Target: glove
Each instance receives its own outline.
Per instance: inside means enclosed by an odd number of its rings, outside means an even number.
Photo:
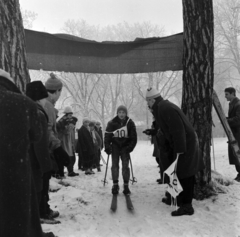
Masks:
[[[60,147],[56,148],[53,152],[55,157],[56,155],[61,161],[64,166],[68,166],[70,163],[70,159],[67,153],[62,147],[61,145]]]
[[[156,135],[157,131],[154,129],[147,129],[142,132],[149,136],[152,135],[150,136]]]
[[[107,155],[108,155],[112,154],[112,147],[110,146],[106,148],[105,147],[105,151]]]
[[[130,153],[134,150],[132,149],[128,146],[126,149],[127,154],[128,153]]]

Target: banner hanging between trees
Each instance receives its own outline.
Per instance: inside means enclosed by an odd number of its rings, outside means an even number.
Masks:
[[[64,34],[51,34],[29,30],[25,29],[26,47],[28,68],[34,70],[58,71],[71,72],[93,73],[104,74],[117,74],[140,73],[154,72],[171,70],[173,71],[182,70],[183,40],[183,35],[182,33],[160,38],[156,37],[152,38],[139,39],[129,42],[99,42],[83,39],[75,36]]]

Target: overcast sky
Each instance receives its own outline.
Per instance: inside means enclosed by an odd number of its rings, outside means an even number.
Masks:
[[[184,31],[183,30],[182,7],[182,0],[19,0],[21,8],[24,10],[29,10],[39,14],[33,24],[33,30],[39,31],[43,31],[51,33],[58,33],[68,19],[83,19],[90,24],[95,25],[103,26],[115,24],[125,21],[130,24],[138,22],[149,21],[154,24],[157,24],[165,27],[166,33],[167,35]]]

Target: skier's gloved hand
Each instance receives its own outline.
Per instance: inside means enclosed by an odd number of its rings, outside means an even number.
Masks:
[[[128,146],[126,149],[127,154],[128,153],[130,153],[134,150]]]
[[[59,160],[60,158],[64,166],[68,166],[70,162],[70,160],[69,156],[66,151],[61,147],[63,146],[61,146],[57,148],[53,151],[54,155],[54,156],[58,156]]]
[[[112,154],[112,147],[110,146],[108,147],[107,148],[106,146],[105,151],[107,154],[108,155]]]

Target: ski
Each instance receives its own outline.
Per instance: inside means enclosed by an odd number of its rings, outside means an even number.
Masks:
[[[134,208],[129,194],[127,195],[125,195],[127,207],[129,211],[130,209],[131,211],[135,209]]]
[[[112,196],[111,209],[114,213],[115,212],[117,208],[117,194],[113,194]]]
[[[220,102],[218,97],[215,91],[213,91],[213,104],[220,120],[227,136],[228,138],[228,142],[230,145],[232,149],[234,155],[237,159],[237,160],[240,165],[240,152],[239,145],[235,138],[233,134],[226,118]]]

